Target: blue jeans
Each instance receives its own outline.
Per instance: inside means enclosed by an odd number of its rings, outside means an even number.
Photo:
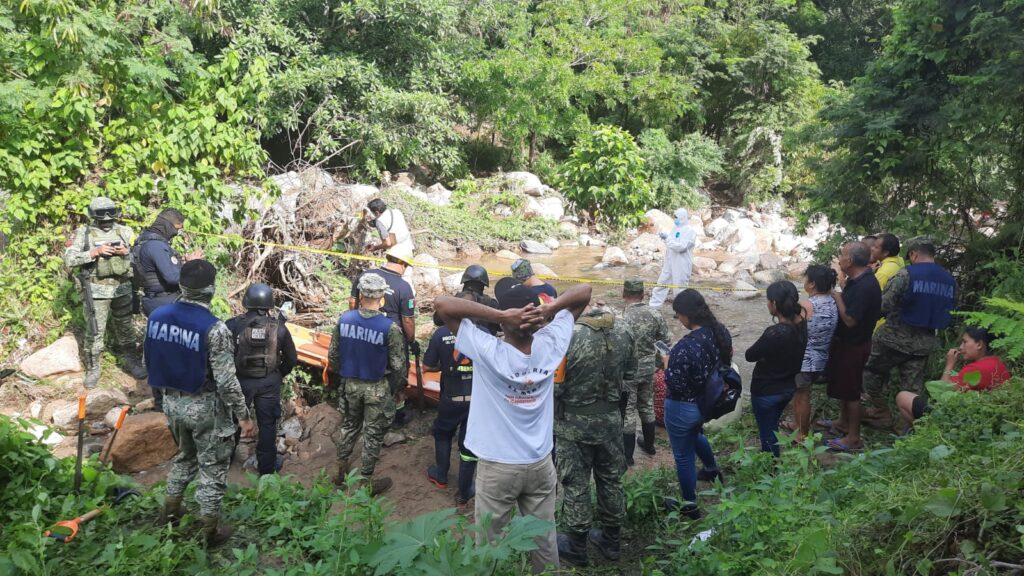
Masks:
[[[664,404],[664,420],[674,457],[682,495],[685,501],[696,503],[696,475],[695,456],[700,458],[706,470],[717,471],[718,467],[709,443],[702,432],[703,419],[696,403],[678,401],[666,398]]]
[[[784,409],[792,398],[794,392],[790,391],[785,393],[769,395],[751,395],[751,406],[758,428],[762,451],[771,453],[776,457],[780,456],[777,436],[778,424]]]

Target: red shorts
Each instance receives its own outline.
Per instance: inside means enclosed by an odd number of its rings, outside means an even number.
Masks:
[[[863,390],[863,371],[871,351],[871,340],[861,343],[833,342],[826,370],[828,396],[835,399],[846,401],[860,401]]]

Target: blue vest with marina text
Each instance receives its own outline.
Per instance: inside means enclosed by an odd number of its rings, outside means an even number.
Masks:
[[[339,337],[340,375],[345,378],[352,378],[368,381],[377,381],[384,378],[388,360],[388,333],[394,321],[381,314],[365,318],[356,310],[350,310],[342,315],[339,320]]]
[[[210,330],[219,320],[206,308],[197,304],[177,302],[157,308],[149,315],[144,346],[146,367],[149,373],[149,386],[161,388],[169,388],[192,394],[200,391],[206,381],[208,361],[207,337]]]
[[[910,279],[910,284],[902,299],[900,319],[909,326],[936,330],[945,328],[950,324],[951,312],[955,306],[956,284],[952,275],[938,264],[932,263],[911,264],[907,269]]]

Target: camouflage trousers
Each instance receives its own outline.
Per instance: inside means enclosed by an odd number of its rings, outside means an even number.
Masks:
[[[616,437],[613,441],[597,444],[592,444],[562,439],[557,439],[556,464],[563,490],[561,522],[569,533],[584,534],[592,527],[593,514],[590,488],[592,474],[596,484],[598,520],[602,527],[621,527],[625,519],[625,498],[622,481],[626,466],[621,438]]]
[[[339,402],[339,408],[344,417],[337,439],[337,454],[339,461],[349,460],[359,435],[363,434],[363,442],[360,473],[366,477],[372,476],[379,458],[384,436],[388,430],[395,414],[395,404],[386,383],[350,381],[343,383],[344,389]]]
[[[203,516],[219,516],[226,485],[227,473],[235,447],[236,426],[228,410],[213,391],[191,395],[172,390],[166,390],[164,396],[164,412],[167,416],[170,428],[178,449],[167,478],[167,496],[182,496],[190,482],[198,477],[195,496]]]
[[[927,356],[907,354],[894,349],[882,342],[875,340],[872,344],[871,351],[863,372],[864,400],[869,407],[887,410],[890,392],[887,390],[891,372],[894,368],[898,370],[899,378],[898,388],[902,391],[909,391],[921,394],[926,380]]]
[[[639,376],[635,379],[623,382],[623,390],[629,393],[624,417],[623,434],[635,434],[639,423],[655,423],[653,391],[654,385],[654,373]]]
[[[104,349],[104,338],[108,325],[111,329],[116,351],[123,354],[134,355],[138,344],[138,337],[132,319],[132,298],[130,294],[108,299],[94,299],[95,314],[97,333],[91,331],[88,318],[86,324],[85,349],[86,363],[87,367],[99,366],[99,362]]]

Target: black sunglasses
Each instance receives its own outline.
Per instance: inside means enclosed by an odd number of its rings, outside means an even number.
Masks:
[[[120,214],[120,210],[116,208],[103,208],[92,211],[91,215],[95,218],[101,218],[116,217]]]

